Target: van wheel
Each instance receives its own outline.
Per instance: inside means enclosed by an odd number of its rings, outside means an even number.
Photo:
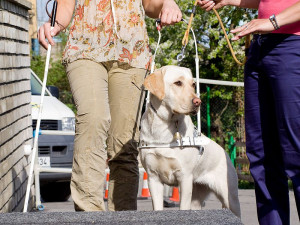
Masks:
[[[71,192],[70,187],[70,183],[69,181],[67,182],[53,182],[45,184],[42,186],[40,191],[41,193],[41,198],[46,202],[63,202],[68,200],[70,196]]]

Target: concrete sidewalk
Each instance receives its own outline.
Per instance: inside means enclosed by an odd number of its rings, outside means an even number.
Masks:
[[[258,225],[256,210],[255,195],[254,190],[239,190],[239,196],[241,208],[242,217],[241,219],[243,224],[248,225]],[[45,207],[45,212],[74,212],[73,203],[71,198],[68,202],[60,203],[43,203]],[[300,225],[299,221],[295,202],[294,195],[292,191],[290,191],[290,196],[291,218],[291,225]],[[203,211],[210,211],[213,209],[221,209],[221,203],[213,196],[211,196],[207,199],[205,207]],[[138,211],[152,211],[152,203],[150,198],[146,200],[138,200]],[[165,210],[178,210],[178,204],[177,207],[171,208],[165,208]],[[211,224],[216,224],[215,222]]]
[[[139,225],[143,224],[152,225],[211,225],[215,224],[218,225],[242,225],[241,221],[228,210],[216,210],[186,211],[172,211],[132,211],[110,212],[43,212],[21,213],[6,213],[0,214],[0,224],[43,224],[99,224],[120,225],[118,224],[127,225]]]
[[[203,210],[195,211],[190,210],[186,211],[179,211],[178,206],[171,208],[165,208],[165,211],[152,211],[152,204],[151,199],[142,200],[138,200],[138,211],[108,212],[74,212],[72,199],[66,202],[61,202],[43,203],[46,209],[42,212],[18,213],[0,213],[0,224],[84,224],[111,224],[138,225],[142,224],[153,225],[186,225],[239,225],[243,224],[248,225],[258,225],[255,204],[255,197],[254,190],[239,190],[239,195],[241,206],[242,216],[241,220],[233,215],[229,210],[221,209],[221,203],[213,196],[209,197]],[[291,218],[291,225],[295,225],[300,224],[299,221],[293,192],[290,192]]]

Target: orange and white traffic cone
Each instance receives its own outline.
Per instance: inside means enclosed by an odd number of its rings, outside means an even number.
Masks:
[[[108,198],[108,193],[109,179],[110,174],[108,173],[107,172],[106,179],[106,183],[105,194],[104,199],[107,200]]]
[[[171,201],[178,202],[180,201],[179,193],[179,189],[177,187],[173,187],[172,197],[170,199]]]
[[[147,174],[148,173],[144,172],[143,181],[143,186],[141,194],[142,199],[143,198],[147,198],[151,196],[150,193],[148,186]]]

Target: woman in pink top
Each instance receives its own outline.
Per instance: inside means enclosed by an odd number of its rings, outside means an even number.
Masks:
[[[250,33],[255,33],[248,55],[248,59],[245,68],[245,112],[247,156],[250,162],[250,170],[255,181],[255,185],[258,219],[260,224],[278,225],[285,224],[290,224],[289,213],[288,176],[292,181],[299,216],[300,210],[300,0],[218,0],[214,1],[204,0],[198,3],[204,9],[209,10],[229,5],[247,8],[258,8],[259,19],[255,19],[248,23],[231,31],[237,35],[231,40],[237,40]]]

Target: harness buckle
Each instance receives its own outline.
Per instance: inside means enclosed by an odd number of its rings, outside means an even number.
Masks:
[[[185,44],[183,47],[182,45],[181,54],[180,52],[177,56],[177,61],[179,61],[179,62],[183,60],[185,57],[185,53],[184,55],[186,46]]]

